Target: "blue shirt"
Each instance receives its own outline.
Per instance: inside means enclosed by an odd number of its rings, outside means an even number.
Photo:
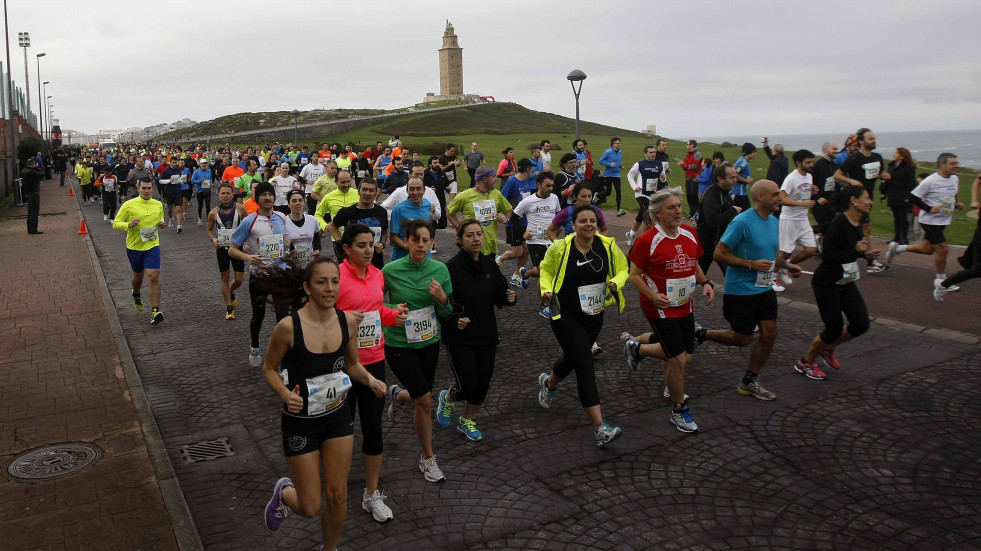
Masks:
[[[582,181],[586,179],[585,175],[588,164],[583,164],[585,165],[575,167],[575,171],[577,178],[577,180]],[[588,153],[584,151],[583,152],[575,151],[577,162],[584,161],[588,162]]]
[[[194,183],[196,187],[195,189],[196,193],[203,193],[206,189],[202,187],[202,181],[205,180],[213,181],[213,175],[211,169],[205,169],[199,168],[194,171],[190,180],[193,185]]]
[[[428,222],[431,218],[431,203],[423,197],[421,205],[417,206],[407,199],[396,205],[392,211],[390,225],[390,232],[394,234],[398,234],[403,241],[406,240],[406,230],[405,225],[409,220],[418,219],[423,220]],[[393,245],[391,257],[390,261],[394,261],[404,257],[408,256],[408,251],[400,247]]]
[[[523,181],[519,179],[515,176],[511,176],[503,186],[501,192],[513,208],[524,198],[529,196],[537,190],[537,186],[533,187],[531,178]],[[512,227],[513,215],[506,224],[506,227]],[[527,219],[522,216],[523,225],[527,225]]]
[[[191,174],[190,169],[186,167],[182,169],[181,170],[181,175],[188,176],[192,175]],[[189,183],[185,182],[184,181],[181,185],[181,191],[189,189]]]
[[[530,158],[532,165],[532,171],[529,180],[531,183],[532,189],[537,191],[537,175],[543,171],[544,167],[543,162],[541,158],[538,159]]]
[[[750,208],[737,215],[729,224],[721,239],[732,251],[735,257],[752,260],[764,259],[774,261],[779,243],[779,220],[771,214],[767,219],[761,218],[755,209]],[[770,290],[771,286],[757,287],[756,283],[759,272],[747,268],[735,266],[727,266],[725,277],[725,293],[744,296],[762,293]]]
[[[703,194],[712,184],[712,176],[714,169],[714,165],[712,165],[703,168],[696,180],[698,184],[698,193]]]
[[[620,177],[621,173],[621,166],[622,151],[616,151],[613,147],[609,147],[603,154],[599,161],[600,165],[604,167],[603,177]],[[615,167],[610,167],[610,163],[616,163]]]
[[[740,156],[736,161],[733,167],[741,178],[748,179],[751,174],[751,168],[748,161],[745,158],[745,156]],[[740,195],[744,196],[747,195],[747,184],[737,181],[732,191],[732,195]]]
[[[273,211],[268,220],[257,212],[249,215],[240,221],[239,225],[231,237],[230,241],[241,249],[248,240],[250,247],[250,254],[259,254],[259,237],[277,234],[286,235],[286,225],[285,214]],[[274,264],[281,268],[287,267],[282,256],[274,261],[263,259],[263,265]]]

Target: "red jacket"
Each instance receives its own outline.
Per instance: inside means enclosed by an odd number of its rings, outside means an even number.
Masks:
[[[683,161],[682,160],[685,177],[687,179],[694,179],[698,177],[702,168],[702,157],[697,147],[694,151],[688,152]]]

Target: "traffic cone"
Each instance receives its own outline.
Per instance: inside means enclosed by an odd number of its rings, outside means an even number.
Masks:
[[[72,197],[76,196],[75,195],[73,191],[73,187],[71,186],[69,186],[69,192],[68,196]]]
[[[80,228],[78,232],[78,235],[84,235],[88,234],[86,227],[86,226],[84,218],[81,222]]]

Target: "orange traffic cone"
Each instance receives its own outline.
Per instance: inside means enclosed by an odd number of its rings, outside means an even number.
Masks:
[[[80,228],[78,232],[79,235],[84,235],[88,234],[86,227],[85,221],[84,218],[81,222]]]
[[[76,196],[75,195],[73,191],[73,187],[71,186],[69,186],[69,192],[68,196],[72,197]]]

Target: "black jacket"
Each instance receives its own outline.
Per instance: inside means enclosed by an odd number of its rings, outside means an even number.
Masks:
[[[789,172],[789,164],[788,160],[782,153],[774,155],[769,146],[764,146],[764,151],[771,161],[768,170],[766,179],[773,181],[780,187],[787,176]]]
[[[22,181],[22,195],[25,196],[36,193],[40,191],[40,184],[44,177],[44,174],[35,168],[26,167],[20,171],[20,177]]]
[[[397,188],[407,185],[409,178],[409,174],[405,170],[397,171],[393,169],[389,174],[385,180],[384,192],[391,194]]]
[[[903,164],[897,166],[895,160],[889,163],[887,170],[891,177],[888,181],[883,180],[880,186],[880,193],[886,198],[887,204],[890,208],[907,206],[912,207],[909,198],[909,194],[917,185],[916,176],[914,167]]]
[[[494,306],[499,308],[513,303],[508,303],[506,293],[510,285],[502,274],[492,255],[479,254],[476,263],[469,254],[461,249],[453,258],[446,262],[453,288],[452,298],[454,315],[441,321],[442,338],[447,342],[461,343],[471,345],[495,345],[499,343],[499,337]],[[461,331],[456,327],[460,316],[470,319],[469,324]]]
[[[703,245],[703,250],[708,251],[707,243],[713,247],[719,240],[732,220],[738,214],[734,206],[729,192],[714,184],[705,191],[699,204],[697,232],[700,241]]]

